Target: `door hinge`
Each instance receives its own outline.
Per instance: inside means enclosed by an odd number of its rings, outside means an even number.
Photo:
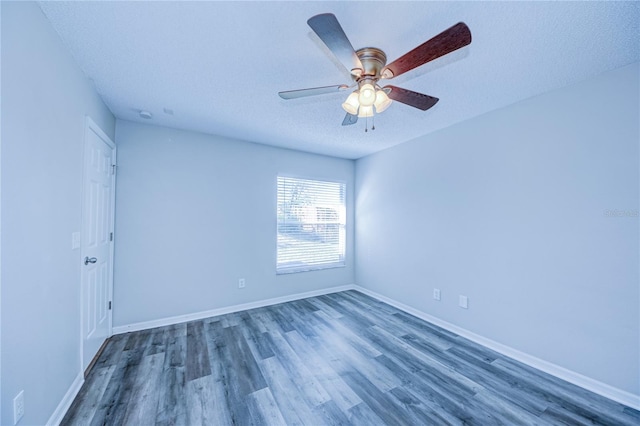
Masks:
[[[108,309],[111,310],[112,308],[112,303],[110,300],[108,304]]]
[[[116,165],[117,164],[112,164],[112,175],[115,175]]]
[[[113,241],[113,232],[111,232],[110,235],[110,241]]]

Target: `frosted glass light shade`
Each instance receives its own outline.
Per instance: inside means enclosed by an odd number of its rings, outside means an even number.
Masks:
[[[361,106],[372,106],[376,100],[376,96],[375,89],[373,85],[369,83],[364,83],[360,88],[360,93],[358,99]]]
[[[346,100],[342,105],[343,109],[348,113],[353,115],[357,115],[358,113],[359,103],[358,101],[359,95],[357,91],[354,91],[354,92],[350,94]]]
[[[361,106],[359,110],[358,118],[372,117],[374,114],[373,110],[373,106]]]
[[[391,104],[392,102],[388,97],[386,93],[382,90],[378,90],[376,93],[376,97],[374,105],[377,113],[380,113],[387,109]]]

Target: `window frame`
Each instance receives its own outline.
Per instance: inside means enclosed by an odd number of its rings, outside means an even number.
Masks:
[[[347,245],[349,221],[348,220],[348,181],[341,179],[322,177],[314,177],[291,174],[285,174],[279,173],[276,177],[276,205],[275,209],[276,215],[276,257],[275,261],[276,267],[276,275],[286,275],[304,272],[309,272],[330,269],[342,268],[346,267],[347,261]],[[278,212],[279,208],[279,185],[280,179],[289,179],[310,181],[315,182],[337,184],[342,185],[344,194],[343,197],[344,221],[338,224],[339,228],[339,233],[343,234],[343,241],[338,243],[343,245],[342,259],[335,262],[320,263],[286,267],[279,266],[278,260],[280,248],[279,245],[279,237],[280,221]]]

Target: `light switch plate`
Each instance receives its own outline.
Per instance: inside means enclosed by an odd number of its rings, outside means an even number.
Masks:
[[[79,249],[81,245],[81,236],[80,232],[73,232],[72,235],[72,249]]]

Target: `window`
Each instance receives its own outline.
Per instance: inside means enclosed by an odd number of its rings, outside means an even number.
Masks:
[[[276,273],[281,274],[345,266],[345,247],[345,183],[301,179],[278,176],[277,181],[277,264]]]

